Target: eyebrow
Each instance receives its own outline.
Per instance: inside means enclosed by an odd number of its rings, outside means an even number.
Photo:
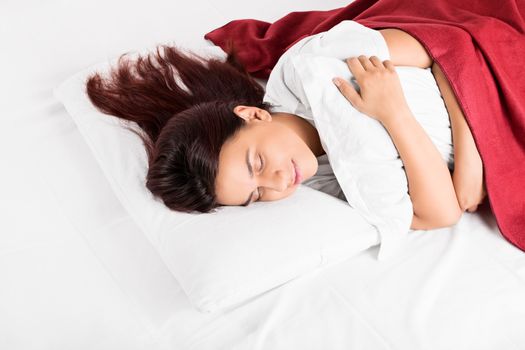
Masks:
[[[251,178],[253,178],[253,170],[249,160],[250,148],[248,148],[246,152],[245,160],[247,165],[250,177]],[[255,191],[252,191],[249,196],[248,199],[241,205],[245,207],[249,205]]]

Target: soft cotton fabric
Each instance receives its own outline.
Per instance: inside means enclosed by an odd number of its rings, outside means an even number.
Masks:
[[[271,24],[254,20],[233,21],[209,33],[205,37],[224,48],[226,40],[232,40],[239,50],[240,58],[250,72],[259,77],[267,77],[278,59],[288,47],[304,37],[326,31],[344,19],[351,19],[371,28],[396,28],[406,31],[422,43],[430,55],[440,66],[451,85],[471,130],[484,165],[484,173],[488,197],[502,235],[520,249],[525,250],[525,187],[522,183],[525,176],[525,83],[522,59],[525,55],[525,4],[523,0],[488,1],[418,0],[411,1],[391,0],[357,0],[345,7],[327,11],[293,12]]]
[[[274,105],[273,110],[300,115],[316,127],[323,147],[346,200],[354,208],[378,230],[381,238],[380,259],[389,258],[402,245],[409,231],[413,216],[413,209],[408,190],[408,184],[402,161],[388,133],[381,123],[357,111],[338,90],[332,82],[332,77],[339,76],[351,81],[353,77],[343,59],[362,55],[377,55],[382,61],[390,58],[387,45],[381,34],[354,21],[343,21],[328,31],[301,40],[288,50],[280,59],[273,70],[266,85],[265,101]],[[438,87],[429,69],[410,67],[398,67],[398,72],[409,107],[438,150],[449,167],[453,168],[453,151],[449,118]]]

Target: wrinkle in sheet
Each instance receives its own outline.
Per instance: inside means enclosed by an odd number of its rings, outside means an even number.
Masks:
[[[432,268],[425,279],[421,281],[421,286],[418,292],[413,294],[419,296],[411,303],[408,315],[409,323],[417,340],[418,347],[422,349],[432,348],[428,341],[435,341],[430,339],[427,333],[427,321],[432,313],[443,287],[443,283],[451,272],[457,259],[457,255],[462,253],[458,246],[458,242],[460,235],[451,234],[448,243],[441,253],[441,257],[434,263]],[[451,229],[454,231],[458,227]]]
[[[519,320],[510,316],[510,312],[496,306],[508,300],[506,292],[515,293],[520,289],[519,282],[504,266],[496,261],[480,247],[476,238],[483,226],[478,214],[464,214],[459,223],[451,229],[450,239],[445,249],[435,262],[427,277],[423,281],[421,287],[414,295],[418,296],[410,306],[409,324],[420,349],[441,349],[450,347],[452,338],[455,349],[504,349],[507,343],[503,336],[515,323],[525,324],[525,312]],[[499,324],[494,324],[493,319],[499,319]],[[490,342],[493,347],[486,347]],[[487,327],[487,322],[492,327]]]
[[[329,339],[330,349],[362,349],[395,350],[361,314],[358,310],[332,287],[329,282],[325,280],[319,271],[284,287],[286,291],[281,294],[277,303],[268,317],[262,322],[262,326],[255,336],[257,337],[252,349],[257,350],[296,349],[311,350],[325,348]]]

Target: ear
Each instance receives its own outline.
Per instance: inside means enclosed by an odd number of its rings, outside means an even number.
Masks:
[[[239,117],[243,119],[247,122],[258,121],[271,121],[272,119],[270,113],[263,109],[257,107],[251,106],[238,105],[234,108],[233,112]]]

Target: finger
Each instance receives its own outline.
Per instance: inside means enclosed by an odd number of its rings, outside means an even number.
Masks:
[[[370,58],[370,62],[376,67],[380,68],[384,68],[384,66],[380,59],[376,56],[371,56]]]
[[[393,71],[395,70],[394,65],[390,60],[385,60],[384,62],[383,60],[383,65],[389,70]]]
[[[374,66],[370,60],[366,56],[362,55],[361,54],[358,58],[359,61],[364,68],[365,70],[369,70],[373,68],[374,68]]]
[[[359,108],[362,102],[361,96],[359,94],[351,84],[343,79],[339,78],[334,78],[333,81],[341,93],[355,108]]]
[[[354,76],[357,80],[359,80],[361,76],[365,71],[359,60],[355,57],[354,57],[346,59],[346,61],[347,65]]]

